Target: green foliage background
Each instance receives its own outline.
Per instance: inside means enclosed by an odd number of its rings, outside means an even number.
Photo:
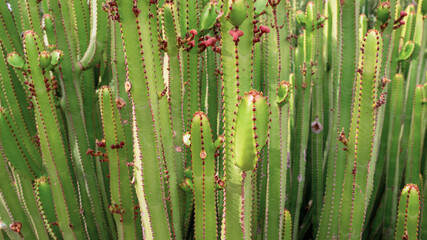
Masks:
[[[0,0],[0,193],[0,239],[339,239],[427,239],[427,144],[425,140],[427,124],[426,46],[427,42],[427,1],[316,0],[312,2],[291,0],[113,0],[104,2],[100,0]]]

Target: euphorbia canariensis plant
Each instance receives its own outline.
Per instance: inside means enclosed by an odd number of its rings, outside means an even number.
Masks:
[[[427,239],[427,68],[427,1],[365,0],[292,1],[288,0],[37,0],[0,1],[0,239],[178,239],[285,239]]]

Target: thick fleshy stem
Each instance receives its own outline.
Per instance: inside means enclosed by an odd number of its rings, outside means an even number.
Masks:
[[[310,115],[313,90],[314,64],[315,66],[314,53],[314,32],[316,29],[315,4],[312,2],[308,2],[306,6],[306,10],[305,14],[302,13],[298,16],[305,16],[297,18],[304,27],[303,44],[298,46],[301,56],[302,65],[299,66],[299,74],[296,81],[295,97],[295,101],[300,103],[296,109],[296,119],[293,137],[295,149],[292,153],[292,191],[291,195],[296,196],[296,201],[291,201],[290,210],[292,213],[294,224],[293,234],[297,237],[299,229],[299,222],[300,210],[302,205],[304,189],[306,177],[307,151],[310,126]]]
[[[70,174],[67,156],[65,148],[60,131],[58,119],[53,101],[53,97],[52,93],[46,85],[45,80],[47,77],[45,71],[38,66],[37,58],[40,52],[39,48],[41,45],[35,33],[31,31],[24,32],[24,48],[26,55],[25,57],[31,73],[31,80],[34,85],[33,96],[34,104],[36,108],[35,112],[39,135],[43,159],[47,167],[47,170],[50,181],[60,229],[65,239],[69,239],[80,238],[86,236],[80,214],[73,214],[80,209],[77,200],[72,178]]]
[[[369,183],[368,175],[370,167],[370,161],[374,143],[376,124],[376,112],[375,105],[377,98],[377,84],[381,66],[382,40],[378,30],[370,30],[365,36],[362,45],[362,53],[360,62],[354,97],[351,125],[349,134],[348,151],[348,157],[341,201],[340,216],[340,238],[360,239],[365,219],[365,211],[356,210],[356,207],[366,205],[366,197],[371,193],[367,192]]]
[[[418,239],[419,223],[420,218],[421,206],[420,192],[417,185],[413,184],[407,184],[402,190],[399,201],[398,211],[397,216],[395,236],[395,240],[399,239],[403,239],[407,240],[412,239]]]
[[[213,141],[212,134],[209,122],[205,114],[201,112],[196,112],[193,117],[191,131],[191,142],[193,182],[195,210],[195,237],[198,239],[213,239],[217,238],[216,196],[215,195],[216,188],[215,181],[215,153],[216,149]]]
[[[114,94],[110,88],[104,86],[100,89],[98,94],[100,105],[100,110],[104,135],[104,139],[101,145],[105,147],[107,153],[104,157],[104,161],[107,161],[109,165],[110,193],[110,201],[109,209],[113,215],[116,222],[118,238],[121,239],[128,239],[135,238],[136,236],[134,213],[133,188],[131,185],[130,178],[129,160],[127,159],[128,143],[125,138],[118,109],[116,102],[113,98]]]

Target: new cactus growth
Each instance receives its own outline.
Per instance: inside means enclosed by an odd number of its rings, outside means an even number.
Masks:
[[[413,184],[407,184],[403,189],[400,196],[398,210],[395,235],[395,239],[418,239],[419,223],[421,203],[420,200],[420,191],[417,185]]]
[[[427,2],[352,0],[314,1],[266,0],[88,0],[58,1],[0,0],[0,239],[274,239],[427,239],[427,140],[426,68],[427,24]]]
[[[241,99],[238,105],[235,121],[234,134],[234,146],[233,150],[234,154],[233,158],[235,165],[239,167],[243,171],[250,171],[256,168],[256,167],[261,150],[266,143],[267,137],[268,115],[268,107],[266,99],[260,94],[254,91],[250,91]]]

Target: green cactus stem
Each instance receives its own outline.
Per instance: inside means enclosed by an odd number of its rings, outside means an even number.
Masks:
[[[342,195],[340,212],[340,238],[360,239],[365,216],[365,211],[354,211],[356,206],[366,206],[367,188],[368,184],[367,180],[369,168],[369,162],[372,153],[375,131],[377,88],[377,84],[381,67],[381,56],[382,40],[378,31],[374,30],[370,30],[365,36],[362,44],[361,53],[361,60],[359,64],[358,76],[355,88],[355,96],[352,113],[352,117],[347,150],[348,156]]]
[[[252,225],[250,215],[252,208],[252,192],[251,181],[258,162],[261,149],[266,143],[268,122],[268,105],[266,99],[259,93],[255,91],[250,91],[240,100],[233,123],[231,138],[231,162],[226,165],[234,168],[226,176],[226,188],[227,194],[225,199],[226,203],[225,209],[226,213],[226,217],[222,232],[224,236],[240,239],[250,236]],[[237,225],[238,231],[227,231],[228,227]]]
[[[134,6],[132,2],[119,1],[118,6],[118,12],[115,16],[120,17],[125,51],[125,63],[127,67],[125,89],[131,98],[134,147],[134,169],[136,188],[144,230],[145,238],[168,239],[174,235],[181,236],[180,217],[173,217],[171,226],[171,220],[168,211],[168,205],[165,194],[167,190],[164,186],[163,172],[167,169],[161,168],[163,155],[162,145],[168,148],[164,153],[174,153],[179,148],[170,148],[172,137],[169,112],[166,98],[158,99],[158,93],[165,89],[163,82],[160,58],[159,54],[155,54],[160,49],[156,36],[152,35],[151,30],[157,27],[157,15],[153,17],[157,12],[157,6],[146,1],[140,1]],[[172,183],[172,179],[177,176],[173,164],[166,163],[170,176],[171,185],[170,200],[175,205],[177,200],[178,183]],[[142,76],[145,80],[141,82],[140,69],[145,69]],[[174,159],[169,157],[166,161],[171,161]],[[145,184],[145,181],[150,181],[150,184]],[[175,210],[174,215],[180,213]],[[164,120],[160,122],[159,116]],[[148,109],[151,114],[146,114]],[[169,138],[168,142],[163,138]]]
[[[424,86],[420,84],[416,86],[414,95],[412,117],[412,121],[410,127],[409,145],[408,158],[406,163],[405,182],[408,183],[413,183],[416,185],[422,185],[422,179],[420,176],[421,170],[421,156],[423,145],[423,132],[419,130],[422,129],[422,118],[424,113],[422,103],[423,99],[427,97],[423,95],[423,90]]]
[[[254,91],[250,91],[241,100],[238,107],[235,122],[235,131],[234,138],[235,146],[233,150],[234,154],[234,164],[239,167],[243,171],[250,171],[256,168],[260,150],[266,144],[267,136],[267,128],[268,118],[267,112],[268,106],[265,98],[260,94]]]
[[[283,229],[282,238],[280,239],[285,240],[292,239],[292,221],[290,212],[286,209],[284,210],[283,227],[284,225]]]
[[[31,221],[27,218],[25,209],[21,202],[19,197],[16,191],[16,185],[11,183],[14,183],[14,179],[11,173],[10,165],[6,161],[7,159],[2,146],[0,150],[2,157],[0,161],[0,180],[3,182],[0,186],[0,214],[1,218],[0,220],[2,227],[2,233],[4,229],[7,236],[13,239],[20,239],[24,236],[28,236],[36,239],[37,234],[32,227]],[[11,231],[9,227],[16,222],[18,222],[23,225],[19,232]]]
[[[61,233],[58,225],[59,225],[56,215],[54,204],[51,192],[52,192],[48,178],[44,176],[41,177],[36,179],[34,184],[34,188],[36,193],[37,199],[37,204],[43,219],[43,222],[48,232],[50,237],[54,239],[61,239]]]
[[[427,238],[427,171],[426,137],[427,121],[426,89],[427,1],[366,0],[118,0],[0,0],[0,240],[31,239],[236,239],[376,239]],[[398,198],[404,183],[405,187],[400,204]]]
[[[128,239],[136,237],[135,220],[134,208],[135,204],[133,200],[133,189],[131,185],[131,179],[129,178],[131,169],[129,169],[130,163],[127,159],[128,143],[125,138],[121,122],[117,104],[115,99],[113,99],[113,93],[111,89],[107,87],[101,87],[99,94],[100,109],[104,133],[105,145],[107,156],[101,161],[107,161],[109,165],[110,191],[111,201],[109,208],[115,219],[117,228],[118,239]]]
[[[413,184],[407,184],[402,190],[399,201],[398,211],[397,216],[395,236],[394,240],[401,239],[418,239],[419,222],[421,209],[420,192],[417,185]]]
[[[317,28],[315,12],[315,5],[312,1],[307,3],[305,13],[300,13],[297,19],[304,28],[304,30],[302,38],[303,44],[298,46],[301,64],[297,68],[299,72],[297,76],[295,87],[295,101],[301,103],[300,106],[295,109],[296,111],[295,126],[293,134],[295,141],[292,141],[296,151],[292,151],[292,159],[294,159],[292,167],[292,195],[296,196],[296,201],[292,201],[290,207],[292,214],[294,223],[299,223],[300,211],[303,199],[303,194],[306,177],[307,150],[310,125],[310,115],[313,90],[313,82],[315,62],[315,36],[315,32]],[[293,231],[294,237],[298,235],[299,224],[294,224],[294,228]]]
[[[333,118],[331,142],[328,158],[327,180],[325,186],[325,196],[331,196],[331,201],[325,201],[324,204],[317,238],[322,239],[327,239],[338,238],[338,222],[341,196],[346,162],[347,154],[342,143],[338,140],[343,129],[347,132],[350,126],[352,105],[353,87],[356,77],[358,65],[357,66],[359,40],[357,35],[358,23],[359,1],[356,0],[352,1],[339,1],[333,10],[335,11],[332,19],[336,18],[337,22],[332,27],[337,32],[337,42],[336,63],[333,75],[336,80],[333,111]]]
[[[384,211],[384,236],[392,236],[394,232],[394,228],[396,217],[398,198],[399,190],[394,186],[398,186],[401,180],[401,169],[403,164],[399,160],[399,156],[400,142],[402,130],[401,126],[402,124],[401,118],[403,103],[404,91],[404,78],[402,74],[396,74],[391,82],[390,109],[390,113],[387,149],[387,158],[385,166],[386,168],[386,177],[385,182],[386,186],[384,202],[385,202],[385,209],[390,209],[390,211]]]
[[[215,195],[216,188],[215,183],[215,153],[216,149],[212,137],[211,129],[207,118],[205,114],[201,112],[196,112],[193,117],[191,131],[192,170],[195,208],[195,235],[196,239],[213,239],[217,238],[216,198]]]
[[[266,62],[265,73],[268,78],[268,84],[265,88],[271,103],[270,110],[270,121],[278,124],[270,124],[269,129],[269,139],[266,151],[268,157],[264,156],[263,158],[266,177],[265,197],[260,192],[259,197],[265,206],[264,228],[262,233],[264,238],[279,238],[283,228],[284,216],[281,210],[284,208],[286,199],[286,186],[288,175],[288,165],[290,165],[290,143],[289,139],[290,134],[291,108],[290,106],[293,99],[292,90],[293,86],[290,81],[291,59],[291,47],[287,38],[290,34],[289,21],[289,15],[291,10],[289,1],[269,1],[265,11],[269,18],[265,24],[259,27],[259,31],[267,26],[271,27],[270,31],[262,36],[266,38],[266,42],[269,46],[265,54]]]
[[[24,47],[28,69],[31,73],[31,83],[35,85],[32,92],[35,111],[36,119],[40,141],[42,155],[50,181],[59,224],[64,239],[80,239],[86,236],[80,214],[74,214],[80,211],[73,184],[70,173],[69,166],[66,152],[59,129],[59,124],[55,106],[53,104],[53,98],[51,90],[44,81],[47,77],[45,72],[39,67],[37,59],[40,52],[39,48],[41,45],[36,34],[31,31],[24,32]]]

